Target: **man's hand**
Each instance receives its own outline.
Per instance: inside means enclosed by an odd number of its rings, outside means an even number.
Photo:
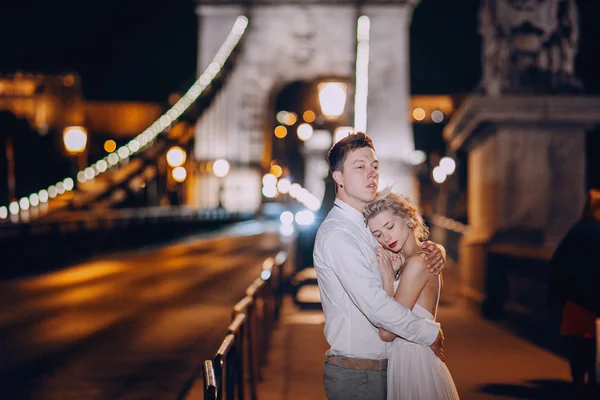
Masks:
[[[440,330],[436,339],[430,347],[436,356],[443,362],[445,362],[445,357],[443,347],[444,337],[443,332],[440,328]]]
[[[430,241],[427,241],[422,244],[422,249],[428,253],[424,255],[425,264],[425,268],[432,274],[437,276],[442,271],[445,266],[445,249],[440,245],[434,243]]]

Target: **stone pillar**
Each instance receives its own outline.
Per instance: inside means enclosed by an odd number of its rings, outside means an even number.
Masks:
[[[409,47],[410,27],[413,9],[418,0],[399,4],[365,5],[361,12],[370,18],[370,45],[367,120],[367,134],[373,139],[378,157],[381,162],[381,177],[385,182],[394,184],[394,191],[414,198],[415,183],[408,157],[414,150],[414,142],[410,116],[410,79],[409,75],[410,61]]]
[[[465,149],[468,153],[468,216],[472,234],[488,242],[498,232],[518,231],[536,233],[539,238],[539,245],[553,248],[580,215],[585,199],[585,131],[600,120],[600,98],[553,96],[540,97],[504,96],[496,98],[484,96],[473,96],[463,104],[445,130],[445,136],[453,150]]]
[[[219,204],[230,211],[239,211],[243,208],[230,200],[234,197],[233,192],[240,187],[237,183],[238,170],[244,170],[243,148],[244,142],[237,128],[239,105],[239,94],[234,84],[239,76],[232,73],[227,82],[220,90],[213,102],[196,122],[195,130],[194,157],[197,163],[189,184],[194,193],[188,197],[192,206],[203,209],[217,208]],[[227,37],[237,17],[243,14],[245,8],[240,4],[217,5],[211,4],[201,4],[196,7],[196,13],[198,17],[198,53],[197,76],[203,73]],[[225,158],[232,166],[231,175],[224,178],[217,178],[211,170],[211,165],[219,158]],[[256,201],[252,201],[252,207],[257,208]],[[254,175],[248,175],[255,179]]]
[[[584,97],[580,81],[574,76],[573,66],[578,44],[577,10],[574,0],[551,0],[543,2],[502,0],[482,0],[479,31],[483,38],[482,77],[477,93],[461,105],[443,132],[451,150],[468,152],[467,208],[470,233],[464,237],[460,250],[460,272],[464,293],[473,300],[489,305],[490,312],[502,314],[506,302],[516,302],[544,282],[544,276],[525,277],[516,263],[505,258],[543,263],[549,259],[557,243],[580,216],[585,197],[585,132],[600,121],[600,98]]]
[[[322,203],[324,198],[326,185],[326,181],[329,171],[329,167],[327,161],[327,152],[332,144],[332,133],[326,130],[315,130],[312,137],[304,143],[303,152],[305,163],[305,180],[304,187]]]

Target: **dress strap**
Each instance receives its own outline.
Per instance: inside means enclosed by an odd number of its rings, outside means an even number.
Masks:
[[[438,280],[438,291],[436,305],[434,317],[434,320],[437,320],[437,314],[439,307],[439,303],[441,295],[441,288],[442,284],[441,279],[441,274],[440,274],[437,276]]]

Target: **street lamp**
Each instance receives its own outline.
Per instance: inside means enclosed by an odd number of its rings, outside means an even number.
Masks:
[[[307,123],[303,123],[298,126],[297,130],[297,134],[298,138],[302,141],[306,141],[311,138],[314,132],[314,131],[313,127],[309,124]]]
[[[347,87],[345,83],[341,82],[323,82],[318,84],[318,96],[322,114],[329,120],[337,119],[343,114],[347,96]]]
[[[179,166],[172,169],[172,177],[175,182],[180,183],[184,182],[187,176],[187,172],[184,166]]]
[[[173,146],[167,151],[166,156],[167,161],[168,165],[172,168],[176,168],[183,165],[187,159],[186,153],[183,149],[177,146]]]
[[[64,128],[63,133],[63,141],[66,149],[69,153],[74,154],[78,154],[84,152],[86,147],[87,141],[87,133],[86,129],[80,126],[69,126]]]
[[[222,200],[223,184],[223,178],[228,174],[230,169],[230,165],[228,161],[224,159],[217,159],[213,164],[213,171],[214,175],[218,178],[219,185],[218,186],[218,208],[224,208]]]
[[[224,159],[219,159],[214,162],[213,167],[213,171],[216,176],[220,178],[224,177],[228,174],[230,167],[229,163]]]
[[[185,150],[178,146],[172,146],[167,152],[165,156],[168,167],[170,167],[171,182],[167,177],[167,189],[169,197],[173,196],[170,200],[170,204],[180,204],[181,198],[185,195],[181,192],[185,187],[177,184],[183,183],[187,177],[187,171],[184,165],[186,161],[187,157]]]
[[[76,156],[78,161],[77,165],[79,170],[83,170],[86,166],[85,152],[87,144],[88,136],[87,130],[81,126],[68,126],[63,129],[63,141],[66,151],[70,154]]]

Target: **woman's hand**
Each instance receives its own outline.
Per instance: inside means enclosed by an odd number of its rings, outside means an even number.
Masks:
[[[395,275],[396,275],[403,265],[405,261],[405,258],[399,253],[395,253],[389,250],[385,250],[388,254],[391,260],[393,270]]]
[[[383,282],[393,282],[395,279],[395,272],[393,268],[392,261],[389,252],[382,247],[378,246],[375,250],[377,260],[379,269],[382,277]]]

